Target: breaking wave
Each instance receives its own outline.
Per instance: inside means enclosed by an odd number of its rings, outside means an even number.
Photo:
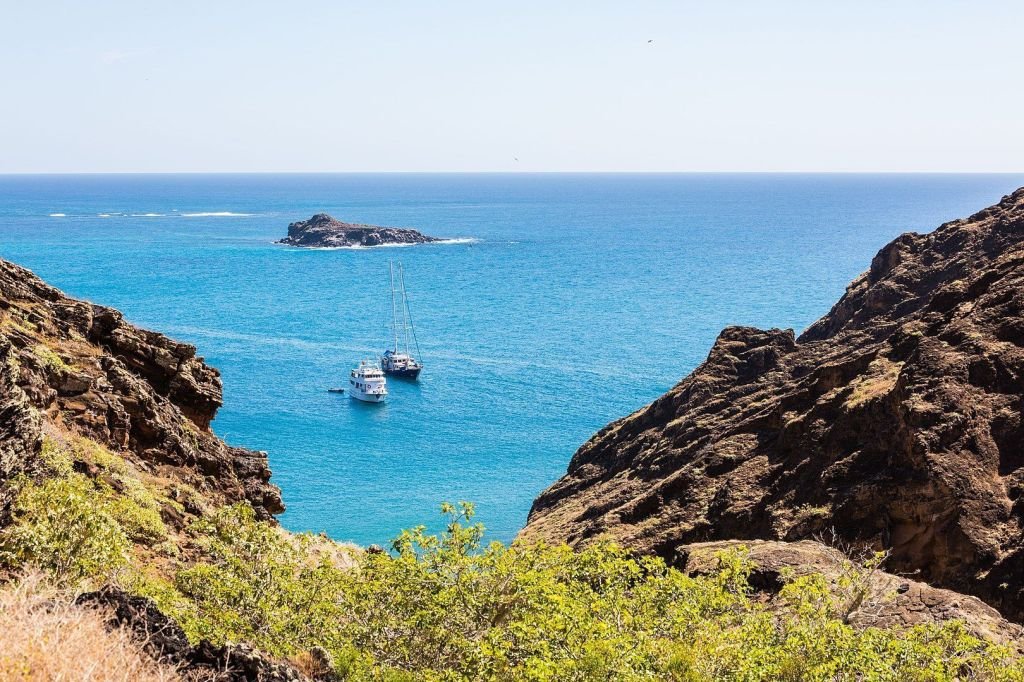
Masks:
[[[358,244],[343,246],[306,246],[298,247],[290,245],[285,245],[293,248],[311,251],[315,250],[324,251],[349,250],[363,250],[387,248],[403,248],[421,246],[467,244],[477,243],[481,241],[479,238],[461,238],[441,239],[435,242],[419,243],[391,243],[369,246]],[[276,240],[272,243],[279,244]]]
[[[218,211],[214,212],[203,212],[183,213],[179,214],[183,217],[248,217],[254,215],[250,213],[239,213],[227,211]]]

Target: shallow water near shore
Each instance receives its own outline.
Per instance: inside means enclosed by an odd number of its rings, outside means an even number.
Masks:
[[[491,537],[509,541],[522,526],[534,496],[563,473],[575,449],[597,429],[655,399],[703,360],[721,327],[731,324],[802,329],[826,312],[881,246],[903,231],[926,231],[991,204],[1024,182],[1021,175],[596,175],[327,174],[310,175],[0,176],[0,256],[32,269],[69,294],[121,309],[130,321],[194,344],[223,375],[225,403],[213,426],[230,444],[265,450],[289,508],[281,520],[290,529],[325,531],[338,540],[383,544],[402,528],[434,520],[441,500],[473,500]],[[362,358],[380,354],[389,334],[388,260],[402,260],[425,367],[419,383],[391,380],[387,404],[365,405],[326,389],[347,384],[347,371]],[[300,249],[275,245],[290,223],[324,211],[342,220],[412,228],[456,242],[403,248]]]

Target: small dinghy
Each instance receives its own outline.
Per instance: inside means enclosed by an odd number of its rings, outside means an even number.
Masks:
[[[328,387],[327,392],[332,393],[344,393],[346,389],[338,387],[337,387],[335,388],[329,388]]]

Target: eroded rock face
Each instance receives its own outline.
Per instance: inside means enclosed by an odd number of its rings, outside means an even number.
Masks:
[[[20,369],[17,363],[17,351],[6,338],[0,337],[0,526],[5,525],[12,500],[10,489],[4,482],[18,475],[35,473],[39,464],[38,455],[42,444],[41,422],[38,414],[31,406],[27,396],[18,384]]]
[[[734,327],[723,330],[705,362],[666,394],[639,411],[602,429],[573,456],[566,475],[537,498],[523,535],[582,543],[605,533],[638,550],[670,556],[680,544],[722,539],[803,539],[833,528],[843,540],[891,550],[890,571],[915,574],[929,583],[977,595],[1015,621],[1024,621],[1024,232],[1024,188],[972,217],[947,223],[928,235],[905,234],[882,249],[833,309],[796,340],[791,331]]]
[[[788,573],[796,577],[820,573],[835,593],[837,606],[843,610],[839,615],[855,627],[905,628],[925,624],[939,624],[953,620],[963,621],[969,632],[980,638],[1020,648],[1024,646],[1024,628],[1006,620],[993,608],[977,598],[938,588],[884,571],[854,568],[843,552],[815,541],[806,540],[794,542],[733,540],[683,545],[674,550],[673,561],[677,568],[691,575],[709,575],[718,569],[718,553],[743,548],[754,567],[748,583],[773,605],[786,581]]]
[[[118,311],[69,298],[24,269],[0,259],[0,393],[0,482],[35,465],[41,445],[40,421],[52,421],[128,455],[144,470],[186,482],[218,503],[249,500],[264,519],[284,510],[279,490],[269,483],[270,474],[265,454],[228,446],[211,432],[209,426],[222,401],[222,386],[218,371],[202,362],[194,347],[128,324]]]
[[[438,238],[427,236],[413,229],[375,226],[371,225],[346,223],[335,219],[328,214],[316,214],[307,220],[291,223],[288,227],[288,236],[276,243],[304,247],[333,247],[378,246],[388,244],[420,244],[440,241]]]

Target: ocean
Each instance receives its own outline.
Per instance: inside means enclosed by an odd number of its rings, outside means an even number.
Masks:
[[[881,246],[904,231],[929,231],[942,222],[970,214],[1024,184],[1023,175],[663,174],[255,174],[191,175],[0,176],[0,256],[27,267],[68,294],[118,308],[133,322],[190,343],[223,374],[225,403],[212,427],[231,444],[266,451],[288,508],[281,522],[291,530],[324,531],[337,540],[383,544],[405,527],[437,524],[437,506],[444,500],[472,500],[492,539],[510,541],[523,524],[534,496],[563,473],[574,451],[595,431],[658,397],[703,360],[721,327],[734,324],[802,329],[826,312]],[[392,380],[386,405],[365,405],[326,389],[346,385],[349,368],[385,349],[390,311],[388,261],[402,261],[425,369],[418,384]],[[306,250],[276,245],[289,224],[319,211],[350,222],[410,227],[454,242],[398,248]]]

